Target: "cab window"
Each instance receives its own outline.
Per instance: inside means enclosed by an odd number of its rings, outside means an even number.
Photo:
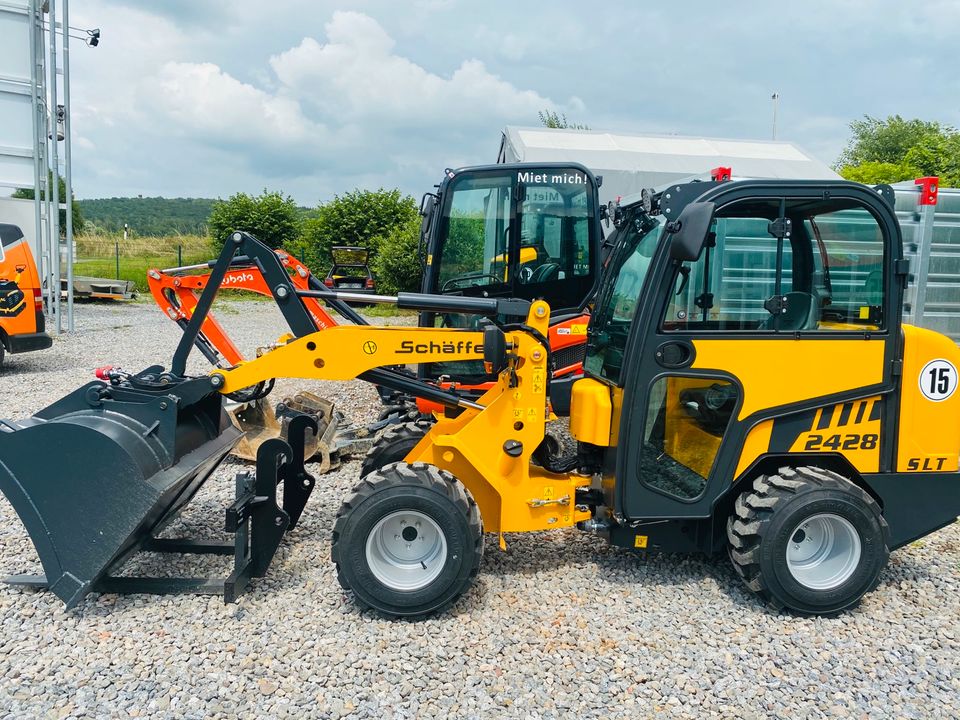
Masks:
[[[523,201],[520,210],[520,249],[518,281],[525,284],[542,283],[589,275],[590,268],[588,184],[586,176],[580,172],[535,173],[535,181],[524,183]]]
[[[619,382],[627,342],[639,298],[656,250],[662,226],[658,220],[640,212],[630,212],[618,230],[619,240],[608,265],[605,275],[609,282],[605,283],[598,296],[584,363],[585,370],[593,376]]]
[[[882,232],[874,217],[866,209],[858,208],[820,214],[806,221],[806,231],[815,244],[813,290],[820,300],[821,314],[818,329],[827,331],[866,327],[879,328],[882,324],[882,310],[884,303],[883,269],[884,265],[884,246]]]
[[[486,178],[461,177],[454,186],[451,200],[443,219],[449,229],[443,248],[438,280],[440,292],[453,292],[467,288],[505,283],[507,279],[508,255],[508,242],[511,196],[510,178],[500,177]]]
[[[753,333],[861,331],[882,328],[884,246],[881,228],[868,210],[847,199],[810,201],[769,199],[731,205],[716,217],[700,257],[680,270],[661,325],[666,331],[747,331]]]
[[[788,241],[782,244],[780,261],[778,266],[778,240],[768,233],[769,220],[753,217],[724,217],[715,220],[711,229],[711,238],[697,262],[688,264],[679,277],[664,323],[667,329],[691,328],[725,330],[763,329],[772,325],[770,313],[765,310],[764,303],[775,294],[779,275],[781,293],[792,291],[792,249]]]

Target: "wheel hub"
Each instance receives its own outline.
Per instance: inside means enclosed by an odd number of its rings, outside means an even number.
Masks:
[[[391,589],[403,591],[415,591],[426,587],[440,575],[447,558],[447,545],[445,537],[438,524],[429,516],[418,511],[406,510],[389,514],[378,521],[368,536],[365,549],[367,564],[378,581]]]
[[[835,514],[821,513],[805,519],[792,531],[786,551],[787,567],[794,579],[802,585],[812,590],[830,590],[843,584],[854,574],[860,562],[862,551],[859,533],[847,519]]]

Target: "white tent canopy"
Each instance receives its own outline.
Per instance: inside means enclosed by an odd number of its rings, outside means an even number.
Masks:
[[[706,176],[715,167],[731,167],[734,177],[809,179],[839,179],[838,173],[789,142],[717,139],[679,136],[625,135],[593,131],[508,126],[504,130],[497,163],[524,162],[579,162],[604,179],[599,194],[602,202],[638,193],[641,189],[658,187],[692,176]]]

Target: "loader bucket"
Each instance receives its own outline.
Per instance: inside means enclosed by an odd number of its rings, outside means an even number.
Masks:
[[[330,446],[340,427],[340,416],[334,412],[333,403],[308,392],[301,392],[277,405],[276,410],[271,409],[264,398],[242,404],[229,411],[231,420],[238,429],[243,432],[243,437],[232,452],[234,456],[250,461],[255,461],[260,447],[266,441],[275,438],[287,440],[290,422],[294,417],[305,415],[315,422],[318,428],[318,433],[308,430],[304,445],[304,460],[316,459],[321,465],[320,473],[325,473],[331,469]]]
[[[37,551],[45,576],[45,585],[70,607],[74,606],[132,552],[151,538],[188,502],[239,439],[240,433],[229,424],[219,395],[212,392],[206,379],[193,379],[162,390],[112,386],[102,382],[92,382],[22,422],[0,421],[0,489],[17,513]]]

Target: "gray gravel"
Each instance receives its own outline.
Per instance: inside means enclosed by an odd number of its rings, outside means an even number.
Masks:
[[[329,533],[338,505],[355,482],[360,463],[352,461],[319,482],[301,525],[281,548],[270,573],[236,604],[225,606],[219,598],[102,595],[88,598],[79,609],[66,613],[54,595],[0,587],[0,713],[5,717],[359,717],[382,718],[445,717],[733,717],[960,717],[960,526],[954,525],[893,554],[880,585],[857,610],[828,621],[768,612],[742,587],[725,560],[678,555],[644,557],[615,549],[574,531],[512,536],[504,554],[490,541],[478,583],[449,614],[419,623],[386,621],[357,608],[337,584],[329,557]],[[78,334],[58,339],[51,351],[9,357],[0,377],[0,417],[26,416],[88,380],[97,364],[118,364],[134,371],[154,362],[169,362],[179,331],[149,304],[77,306]],[[174,529],[216,535],[239,463],[224,464]],[[279,316],[269,303],[232,303],[221,316],[246,351],[282,332]],[[0,500],[0,573],[38,571],[33,547],[6,502]],[[376,393],[362,383],[316,383],[314,390],[333,398],[357,421],[376,415]],[[220,572],[224,562],[210,558],[180,562],[177,568]],[[301,384],[283,383],[282,393]]]

